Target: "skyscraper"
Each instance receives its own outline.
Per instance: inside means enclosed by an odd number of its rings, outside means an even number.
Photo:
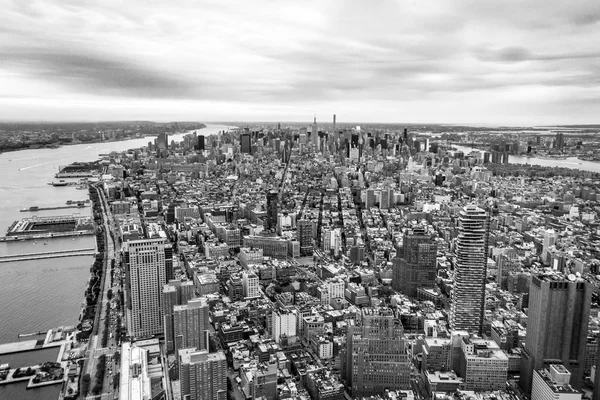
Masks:
[[[297,222],[298,238],[300,245],[300,252],[301,256],[309,256],[313,255],[312,236],[312,229],[313,223],[309,220],[302,219]]]
[[[484,312],[486,271],[489,229],[489,214],[484,210],[474,205],[468,205],[459,213],[458,226],[459,233],[456,242],[456,259],[454,283],[450,316],[450,327],[454,330],[463,330],[473,333],[481,333]]]
[[[577,389],[581,388],[585,364],[585,354],[593,285],[572,275],[567,277],[562,274],[552,273],[533,276],[530,287],[527,331],[522,359],[520,386],[528,396],[531,392],[533,371],[546,368],[551,364],[561,364],[568,369],[571,374],[571,385]]]
[[[246,133],[240,136],[240,148],[241,153],[250,154],[251,154],[251,138],[250,134]]]
[[[406,389],[410,388],[410,361],[406,352],[403,326],[392,310],[387,308],[363,308],[357,319],[357,325],[348,327],[345,349],[341,350],[342,366],[342,375],[345,380],[353,398],[375,395],[381,395],[387,390]]]
[[[314,118],[314,121],[311,128],[311,136],[310,140],[315,144],[318,144],[318,139],[319,141],[318,134],[318,125],[316,121],[316,115]]]
[[[431,287],[434,285],[437,273],[436,268],[437,246],[433,238],[432,234],[428,232],[426,227],[420,226],[405,231],[403,237],[403,254],[393,259],[393,276],[392,285],[394,289],[412,297],[417,297],[417,288],[424,287]]]
[[[181,389],[181,399],[186,400],[227,400],[227,363],[225,355],[222,351],[214,353],[210,353],[206,350],[184,349],[179,351],[178,355],[179,359],[179,372]]]
[[[275,191],[270,191],[267,195],[267,208],[266,225],[266,229],[270,230],[275,228],[277,224],[278,204],[278,193]]]
[[[197,150],[200,151],[204,151],[205,149],[205,138],[203,135],[199,135],[197,139]]]
[[[126,267],[126,284],[125,293],[127,326],[129,335],[135,338],[146,338],[163,333],[163,314],[162,291],[167,279],[167,264],[172,264],[172,249],[170,244],[166,244],[163,239],[148,239],[142,240],[128,241],[125,245],[124,259]]]
[[[182,282],[177,279],[166,284],[163,288],[163,305],[165,344],[168,353],[173,352],[174,348],[173,317],[173,310],[175,306],[185,304],[195,296],[193,281],[186,281]]]

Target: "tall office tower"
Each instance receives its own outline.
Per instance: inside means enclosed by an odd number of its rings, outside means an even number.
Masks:
[[[333,132],[335,135],[336,129],[336,114],[333,114]]]
[[[200,151],[204,151],[205,149],[205,137],[202,135],[201,135],[197,137],[197,150]]]
[[[300,252],[301,256],[313,256],[312,233],[313,223],[309,220],[302,219],[297,222],[298,238],[300,245]]]
[[[450,316],[450,327],[454,330],[463,330],[472,333],[481,333],[485,304],[485,286],[489,229],[489,214],[484,210],[474,205],[468,205],[459,213],[458,226],[459,233],[456,242],[456,261],[454,283]]]
[[[316,143],[318,143],[318,125],[316,121],[316,115],[314,118],[314,121],[311,128],[311,139],[310,137],[311,142]]]
[[[392,285],[394,289],[412,297],[417,297],[417,288],[426,287],[434,287],[437,274],[436,266],[437,252],[437,247],[432,234],[428,232],[426,227],[420,226],[405,231],[403,237],[403,251],[402,255],[398,255],[393,261],[393,276]]]
[[[165,285],[162,292],[163,302],[165,345],[168,353],[173,352],[174,348],[173,317],[173,310],[175,306],[185,304],[195,296],[193,281],[185,281],[173,280]]]
[[[559,131],[556,135],[555,143],[555,147],[560,150],[562,150],[564,146],[564,133],[560,132]]]
[[[163,132],[164,133],[159,133],[158,137],[157,138],[157,151],[160,150],[167,150],[169,146],[168,145],[168,134]]]
[[[553,273],[533,276],[530,287],[527,331],[522,359],[520,385],[527,395],[531,394],[533,371],[546,367],[550,364],[563,364],[571,374],[571,385],[577,389],[581,388],[585,364],[585,355],[593,285],[572,275],[567,277],[562,274]]]
[[[225,354],[221,351],[214,353],[210,353],[206,350],[184,349],[178,353],[181,400],[227,400],[227,363]]]
[[[251,138],[250,134],[246,133],[245,133],[240,136],[240,143],[241,153],[250,154],[251,154],[252,149],[251,148]]]
[[[595,370],[596,372],[594,377],[593,386],[593,393],[592,400],[600,400],[600,373],[598,373],[600,370],[600,351],[596,350],[595,363]]]
[[[162,291],[167,279],[167,263],[172,263],[172,249],[170,244],[166,244],[163,239],[132,240],[125,243],[124,262],[126,266],[126,286],[125,293],[127,325],[129,336],[136,338],[146,338],[163,333],[163,314]]]
[[[175,353],[184,348],[193,348],[201,350],[208,349],[207,334],[209,330],[209,309],[207,301],[205,297],[201,297],[189,300],[187,304],[174,306],[173,315],[174,341]]]
[[[385,390],[410,389],[410,359],[406,352],[403,327],[399,319],[394,314],[393,310],[386,308],[363,308],[357,319],[357,325],[348,327],[345,349],[341,350],[342,366],[342,375],[353,398],[384,394]]]
[[[266,229],[270,230],[271,229],[275,229],[277,223],[278,207],[278,193],[275,191],[270,191],[267,195],[267,208],[266,225]]]

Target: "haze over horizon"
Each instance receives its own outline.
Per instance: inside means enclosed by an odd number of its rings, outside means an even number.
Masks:
[[[340,122],[353,121],[388,123],[414,123],[520,126],[600,123],[600,2],[589,0],[569,2],[530,0],[516,2],[434,1],[381,1],[375,8],[367,2],[305,1],[254,2],[180,1],[177,5],[134,1],[125,3],[59,0],[25,2],[1,0],[3,12],[0,16],[0,120],[45,121],[113,121],[117,120],[186,121],[311,121],[315,112],[320,122],[329,122],[335,112]]]

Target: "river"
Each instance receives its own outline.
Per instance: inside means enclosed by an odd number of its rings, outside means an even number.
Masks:
[[[526,164],[553,167],[559,167],[571,169],[577,169],[585,171],[598,172],[600,173],[600,163],[590,161],[580,160],[576,157],[571,157],[564,159],[549,159],[534,157],[527,157],[511,155],[509,157],[509,163],[514,164]],[[457,150],[467,154],[472,151],[482,151],[480,149],[457,145],[453,145]]]
[[[91,255],[4,263],[0,263],[0,343],[19,341],[18,334],[46,330],[63,325],[77,325],[92,262]],[[91,215],[91,208],[53,210],[34,212],[18,212],[31,206],[48,207],[65,205],[67,200],[84,200],[88,198],[87,190],[77,190],[76,186],[56,187],[46,184],[54,180],[59,167],[78,161],[93,161],[99,159],[99,154],[124,151],[145,146],[152,138],[147,137],[123,141],[70,145],[54,149],[34,149],[0,153],[0,236],[4,236],[9,226],[16,220],[36,215],[43,216],[74,214]],[[93,236],[72,238],[60,238],[42,241],[0,242],[0,254],[14,254],[95,247],[95,240]],[[58,388],[54,386],[29,391],[25,390],[25,384],[0,385],[0,399],[21,398],[57,399]],[[206,136],[228,129],[225,125],[207,124],[206,128],[194,131]],[[168,136],[170,141],[180,142],[188,132]],[[28,337],[23,340],[30,340],[37,337]]]

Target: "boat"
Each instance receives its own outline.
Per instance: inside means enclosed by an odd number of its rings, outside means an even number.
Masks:
[[[19,211],[23,212],[31,211],[35,211],[39,210],[39,206],[32,206],[28,208],[24,208]]]
[[[67,186],[68,184],[69,183],[63,180],[59,180],[58,182],[51,182],[52,186]]]

